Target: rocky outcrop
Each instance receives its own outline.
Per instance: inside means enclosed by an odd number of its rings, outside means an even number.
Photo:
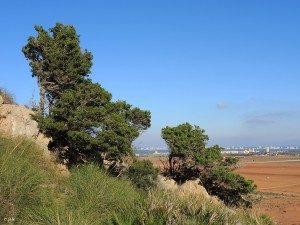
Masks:
[[[48,154],[48,147],[49,139],[45,138],[43,134],[39,133],[38,125],[37,122],[31,119],[31,116],[34,112],[24,106],[11,104],[0,104],[0,132],[8,136],[23,136],[34,139],[37,144],[44,150],[44,152]]]
[[[188,181],[187,181],[181,185],[178,185],[175,181],[175,180],[167,178],[161,175],[158,175],[157,180],[157,186],[159,189],[171,191],[181,195],[190,195],[195,194],[200,195],[216,203],[219,203],[219,201],[216,197],[212,196],[209,195],[204,187],[199,184],[200,180],[199,179]]]
[[[188,195],[189,194],[200,194],[205,197],[208,198],[212,197],[207,193],[207,192],[205,188],[199,184],[201,180],[197,179],[195,180],[188,181],[179,186],[179,190],[184,194]]]
[[[4,133],[8,135],[17,136],[22,135],[28,137],[34,137],[38,135],[38,133],[37,122],[33,121],[30,116],[33,112],[24,106],[15,105],[9,104],[4,104],[0,106],[0,128]]]
[[[175,181],[176,180],[170,179],[169,179],[161,175],[158,175],[157,178],[157,187],[160,189],[172,191],[174,191],[178,190],[178,186]]]

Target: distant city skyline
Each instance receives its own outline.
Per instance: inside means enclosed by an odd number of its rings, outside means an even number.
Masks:
[[[15,94],[18,104],[28,104],[33,95],[37,102],[39,92],[35,78],[32,78],[29,65],[21,51],[29,36],[37,36],[33,25],[42,25],[46,30],[54,26],[56,22],[74,25],[80,37],[82,49],[87,49],[94,55],[91,79],[99,83],[112,94],[114,100],[125,100],[134,106],[151,111],[152,117],[152,126],[139,137],[133,144],[138,147],[152,146],[165,147],[165,143],[161,136],[161,129],[167,126],[175,126],[187,122],[205,129],[210,139],[208,145],[233,146],[289,146],[300,146],[300,134],[299,130],[300,120],[300,32],[299,28],[300,14],[300,1],[235,1],[156,1],[96,1],[89,0],[81,2],[55,0],[47,2],[34,0],[29,2],[23,1],[6,1],[2,3],[0,17],[2,32],[0,37],[1,45],[0,86]]]
[[[300,148],[300,146],[221,146],[225,149],[224,150],[238,149],[242,150],[251,149],[264,149],[268,148],[274,150],[286,149],[293,150],[299,150]],[[135,149],[144,150],[164,150],[169,149],[168,146],[162,147],[155,147],[148,146],[144,147],[140,147]]]

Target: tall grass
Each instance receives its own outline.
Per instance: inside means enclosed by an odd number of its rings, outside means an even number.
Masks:
[[[237,212],[227,207],[223,204],[198,195],[190,195],[186,196],[154,189],[147,192],[142,192],[138,190],[128,181],[108,176],[105,172],[101,171],[97,165],[87,165],[71,169],[69,177],[60,175],[53,164],[48,159],[44,159],[42,151],[31,142],[21,138],[13,139],[0,136],[0,224],[8,223],[13,224],[40,225],[44,224],[55,225],[99,225],[103,224],[122,225],[168,225],[216,224],[235,224],[263,225],[274,224],[268,218],[248,211]]]
[[[67,224],[71,225],[92,224],[111,224],[115,215],[120,214],[124,214],[128,215],[134,211],[135,204],[140,201],[141,197],[140,194],[129,181],[122,181],[114,177],[110,177],[102,171],[94,164],[71,169],[70,173],[70,177],[60,184],[60,191],[57,195],[58,200],[56,205],[46,210],[40,209],[30,216],[32,224]]]
[[[0,136],[0,223],[14,220],[18,224],[22,222],[32,210],[38,208],[42,205],[48,206],[52,204],[53,200],[51,195],[53,191],[50,184],[53,184],[50,174],[52,169],[49,167],[49,162],[43,159],[43,155],[41,150],[31,142],[21,138],[17,138],[11,139]]]
[[[70,178],[67,184],[69,188],[68,198],[66,202],[68,208],[74,211],[80,212],[93,221],[97,220],[100,222],[108,221],[114,213],[118,213],[122,212],[129,213],[134,210],[135,203],[140,201],[141,197],[139,193],[129,181],[120,180],[114,177],[110,177],[102,171],[95,165],[90,165],[72,169]],[[101,218],[101,221],[98,219]]]
[[[180,195],[170,192],[163,192],[159,190],[153,190],[149,192],[147,197],[144,201],[142,206],[138,224],[173,225],[205,225],[209,224],[220,225],[235,225],[239,224],[244,225],[270,225],[274,224],[270,219],[265,216],[254,213],[249,211],[237,212],[229,208],[222,203],[212,199],[208,199],[204,196],[192,194],[188,195]],[[131,217],[126,221],[130,221]],[[130,224],[136,224],[135,222]]]
[[[136,190],[132,184],[128,181],[122,181],[114,177],[110,177],[102,171],[95,165],[89,165],[71,169],[69,178],[59,175],[54,166],[49,160],[44,158],[42,151],[32,142],[22,138],[6,138],[0,135],[0,224],[7,222],[12,222],[16,224],[52,224],[110,224],[114,215],[120,213],[129,214],[134,211],[135,203],[139,201],[141,197],[140,192]]]
[[[15,100],[14,95],[9,92],[5,89],[1,87],[0,88],[0,95],[3,99],[4,103],[9,104],[15,104]]]

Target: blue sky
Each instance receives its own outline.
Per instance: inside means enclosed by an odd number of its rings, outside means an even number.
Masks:
[[[179,1],[175,0],[127,1],[116,0],[112,1],[68,1],[27,1],[2,1],[0,12],[1,29],[0,42],[1,47],[0,62],[0,86],[15,94],[17,102],[21,104],[29,104],[29,100],[32,96],[39,97],[35,79],[31,78],[30,68],[21,51],[29,36],[36,36],[33,25],[41,25],[46,29],[55,26],[56,22],[74,25],[81,38],[81,47],[90,50],[94,56],[91,78],[113,94],[113,100],[125,100],[134,106],[152,111],[152,126],[134,144],[139,147],[153,146],[155,147],[166,146],[161,137],[161,127],[174,126],[186,122],[200,126],[210,137],[209,145],[218,144],[222,146],[243,145],[249,146],[264,145],[300,145],[300,75],[300,1],[293,0],[279,1],[220,1]]]

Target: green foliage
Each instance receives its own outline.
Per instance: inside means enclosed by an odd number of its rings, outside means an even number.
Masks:
[[[144,160],[142,161],[135,161],[129,168],[128,172],[128,176],[137,187],[142,189],[147,190],[154,186],[155,184],[155,180],[157,177],[159,170],[158,168],[154,168],[152,162],[149,160]]]
[[[17,224],[30,224],[25,222],[32,213],[32,212],[42,208],[45,210],[53,205],[53,190],[51,187],[55,184],[55,180],[51,178],[56,175],[54,169],[51,165],[44,157],[41,150],[31,142],[22,138],[14,138],[12,139],[0,136],[0,222],[14,219]]]
[[[77,85],[75,90],[69,89],[64,92],[51,110],[51,114],[44,118],[38,115],[34,118],[39,122],[39,127],[43,133],[53,138],[49,146],[52,150],[57,152],[61,159],[66,160],[69,165],[90,162],[96,162],[101,163],[103,157],[114,159],[119,159],[123,156],[132,154],[131,142],[138,137],[140,129],[145,129],[150,126],[150,112],[135,108],[123,101],[115,102],[111,102],[111,95],[98,84],[93,83],[88,79],[82,83]]]
[[[59,187],[60,193],[56,195],[56,204],[49,208],[39,208],[31,213],[25,224],[73,224],[77,225],[86,224],[111,224],[115,216],[122,217],[119,215],[133,215],[135,211],[136,204],[142,200],[141,196],[129,181],[120,180],[114,177],[110,177],[102,171],[95,165],[86,165],[71,169],[70,173],[70,177],[61,182]]]
[[[16,222],[6,224],[35,224],[39,225],[48,224],[58,225],[62,224],[85,225],[96,224],[129,225],[172,224],[176,225],[205,224],[222,224],[235,225],[239,223],[255,225],[273,225],[269,218],[246,211],[236,212],[222,204],[199,195],[190,195],[186,196],[154,189],[146,192],[137,191],[129,181],[123,180],[108,176],[95,165],[82,166],[71,169],[68,177],[60,175],[52,162],[43,157],[41,149],[31,142],[23,139],[9,139],[1,136],[0,141],[0,213],[1,223],[5,223],[5,218],[14,218]]]
[[[96,136],[104,116],[107,112],[105,106],[110,103],[111,95],[98,85],[93,83],[89,80],[86,80],[86,84],[82,83],[78,85],[76,90],[67,90],[62,94],[61,99],[56,102],[55,107],[52,107],[51,112],[46,118],[38,115],[34,118],[38,121],[40,130],[46,135],[53,138],[49,146],[52,151],[57,151],[60,158],[63,159],[68,160],[71,165],[79,161],[93,159],[98,152],[92,150],[98,145]]]
[[[230,157],[226,157],[222,163],[222,165],[223,165],[232,169],[235,169],[236,167],[236,165],[239,161],[239,159],[234,157],[228,156]]]
[[[216,163],[220,163],[222,159],[221,152],[222,148],[220,146],[217,145],[210,147],[204,149],[203,153],[197,152],[197,160],[198,164],[206,166],[212,166]]]
[[[238,161],[239,163],[239,159],[234,157],[226,157],[225,159],[225,163],[227,163],[229,165],[233,165],[237,163]]]
[[[205,144],[208,140],[208,136],[203,134],[205,131],[201,129],[197,126],[193,126],[187,123],[186,123],[177,126],[177,127],[167,127],[162,129],[162,137],[166,142],[172,151],[170,156],[177,157],[186,159],[191,158],[197,161],[198,159],[196,153],[200,152],[205,148]]]
[[[206,143],[209,139],[207,135],[204,134],[205,131],[198,126],[193,126],[188,123],[186,123],[176,126],[178,127],[167,127],[162,129],[162,137],[166,142],[171,150],[169,157],[168,163],[165,167],[164,173],[174,179],[179,183],[185,182],[186,180],[191,179],[197,178],[199,175],[199,167],[205,167],[213,164],[217,162],[221,161],[221,148],[217,145],[206,149]]]
[[[221,166],[217,166],[219,167],[205,169],[201,176],[201,181],[203,186],[205,187],[209,194],[217,196],[227,205],[251,207],[251,203],[243,199],[243,195],[249,194],[254,191],[256,187],[253,183],[253,181],[247,180],[243,177],[237,174],[231,173],[230,169]]]
[[[77,84],[82,82],[84,78],[90,73],[90,69],[92,65],[92,54],[86,50],[82,50],[79,45],[80,41],[78,36],[74,27],[70,25],[64,25],[58,22],[55,27],[51,28],[48,33],[42,26],[35,26],[35,29],[38,33],[37,37],[30,36],[28,39],[28,43],[21,49],[28,61],[31,68],[32,76],[37,78],[40,89],[40,96],[41,100],[40,105],[43,115],[44,111],[45,97],[51,105],[55,100],[59,99],[63,91],[69,89],[73,89]]]
[[[71,175],[67,183],[69,190],[69,194],[66,203],[67,208],[73,211],[79,212],[91,221],[96,220],[110,218],[112,217],[113,212],[117,213],[126,209],[130,211],[136,202],[140,201],[140,195],[134,188],[129,181],[122,181],[114,177],[110,177],[100,170],[98,166],[92,165],[88,165],[71,169]]]
[[[179,183],[198,178],[200,178],[204,187],[210,194],[215,195],[229,205],[239,206],[241,205],[249,207],[252,205],[243,199],[243,195],[253,192],[255,188],[252,181],[248,181],[239,175],[231,173],[231,170],[237,161],[235,158],[228,158],[222,161],[221,150],[223,149],[217,145],[208,148],[205,146],[209,136],[204,135],[204,130],[202,130],[197,126],[192,127],[190,124],[186,123],[173,128],[167,127],[162,130],[162,135],[171,150],[168,163],[165,166],[164,174],[171,177]]]
[[[6,104],[15,104],[14,95],[10,93],[6,90],[5,89],[0,87],[0,95],[3,99],[3,102]]]
[[[150,127],[150,112],[135,108],[123,101],[111,102],[112,96],[97,83],[92,83],[91,79],[86,79],[92,65],[92,54],[86,50],[82,51],[79,45],[79,38],[74,27],[57,23],[55,27],[50,29],[50,34],[40,26],[34,27],[38,33],[38,37],[29,37],[27,45],[22,50],[28,60],[32,70],[32,76],[37,77],[40,90],[40,113],[33,117],[38,122],[40,130],[47,136],[52,139],[49,148],[53,151],[57,152],[61,160],[65,162],[70,166],[75,164],[93,162],[100,163],[104,159],[119,160],[124,156],[132,154],[132,142],[139,136],[140,132]],[[49,104],[49,108],[44,111],[45,100],[45,96]]]

